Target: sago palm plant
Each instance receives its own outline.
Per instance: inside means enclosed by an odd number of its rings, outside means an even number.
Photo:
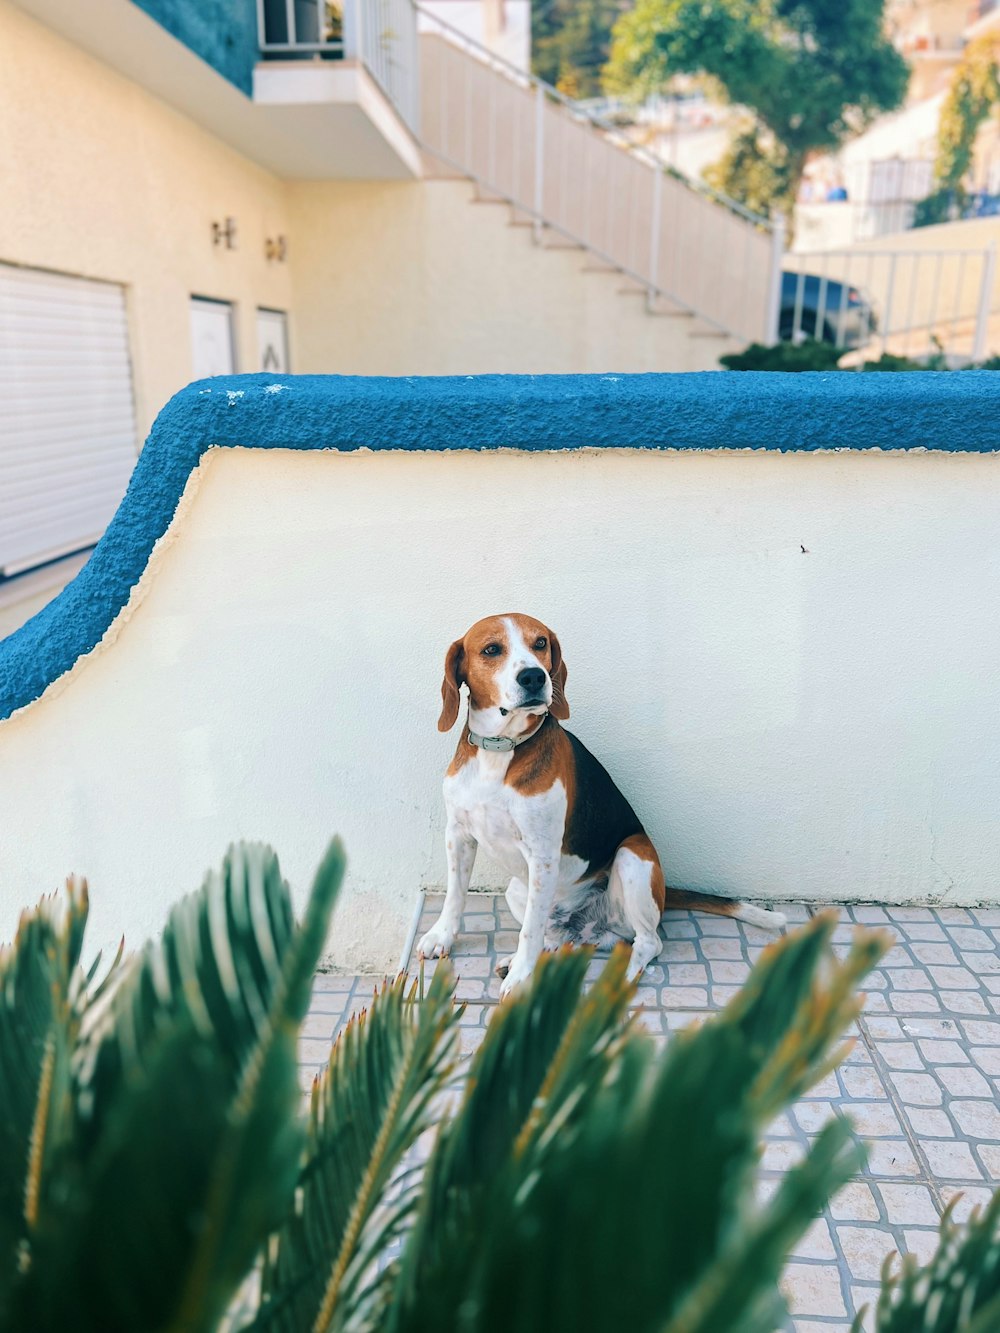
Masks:
[[[863,1155],[842,1118],[831,1122],[767,1204],[754,1202],[753,1177],[765,1124],[838,1062],[840,1035],[859,1010],[854,990],[885,947],[884,937],[861,931],[842,961],[830,949],[833,921],[822,917],[767,950],[741,993],[719,1016],[672,1039],[663,1052],[630,1016],[625,954],[615,954],[588,991],[586,952],[544,956],[532,985],[498,1009],[474,1058],[462,1067],[451,969],[442,964],[423,993],[401,978],[379,990],[369,1011],[346,1027],[301,1114],[295,1046],[344,865],[336,842],[319,868],[304,919],[296,924],[276,859],[267,847],[242,846],[171,912],[162,936],[99,982],[79,967],[88,903],[82,886],[24,916],[15,943],[0,956],[0,1329],[27,1332],[193,1333],[230,1327],[317,1333],[485,1333],[509,1325],[524,1333],[620,1329],[668,1333],[770,1333],[784,1318],[778,1282],[785,1256],[831,1194],[859,1168]],[[997,1207],[964,1232],[947,1224],[937,1264],[888,1279],[878,1318],[883,1333],[979,1333],[1000,1287]],[[956,1273],[974,1281],[974,1295],[956,1299]],[[916,1322],[923,1291],[938,1322]]]

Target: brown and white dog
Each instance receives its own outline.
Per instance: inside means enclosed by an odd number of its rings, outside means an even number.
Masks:
[[[505,898],[521,927],[516,953],[502,966],[501,998],[529,977],[543,948],[569,942],[608,947],[622,938],[634,942],[628,974],[634,978],[661,952],[658,924],[665,907],[693,907],[780,931],[786,919],[779,913],[721,898],[666,889],[658,855],[633,810],[603,767],[577,739],[559,724],[570,715],[565,693],[567,671],[557,636],[541,622],[519,613],[481,619],[449,647],[445,662],[439,730],[449,731],[459,716],[461,685],[469,687],[469,714],[444,781],[448,875],[446,896],[440,918],[418,943],[421,958],[447,955],[458,931],[478,845],[512,877]]]

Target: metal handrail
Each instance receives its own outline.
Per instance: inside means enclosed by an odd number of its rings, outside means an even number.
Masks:
[[[498,69],[522,87],[541,90],[548,100],[560,103],[574,118],[588,123],[630,155],[667,174],[698,195],[709,198],[761,229],[771,231],[774,225],[771,219],[749,209],[734,199],[704,182],[695,180],[676,168],[668,165],[647,149],[628,140],[614,124],[590,111],[538,76],[521,70],[505,58],[493,52],[414,0],[414,7],[418,15],[444,31],[482,62]]]

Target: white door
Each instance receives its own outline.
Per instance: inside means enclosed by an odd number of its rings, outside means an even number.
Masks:
[[[287,329],[287,317],[285,312],[258,307],[257,314],[258,365],[260,371],[282,374],[289,372]]]
[[[192,297],[190,303],[193,379],[198,380],[219,375],[230,375],[235,373],[235,355],[233,331],[232,307],[230,303],[202,298]]]
[[[125,492],[137,455],[137,444],[124,287],[0,263],[0,579],[93,544],[99,538]]]

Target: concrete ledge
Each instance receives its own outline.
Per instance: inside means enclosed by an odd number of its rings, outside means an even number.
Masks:
[[[194,383],[173,398],[158,416],[120,507],[85,568],[53,602],[0,645],[0,721],[33,701],[98,643],[127,602],[158,539],[166,532],[190,475],[205,451],[212,446],[309,450],[488,450],[551,451],[597,449],[821,451],[834,449],[921,450],[979,453],[1000,452],[1000,374],[987,372],[887,374],[796,374],[708,373],[683,375],[507,376],[396,379],[250,375]]]

